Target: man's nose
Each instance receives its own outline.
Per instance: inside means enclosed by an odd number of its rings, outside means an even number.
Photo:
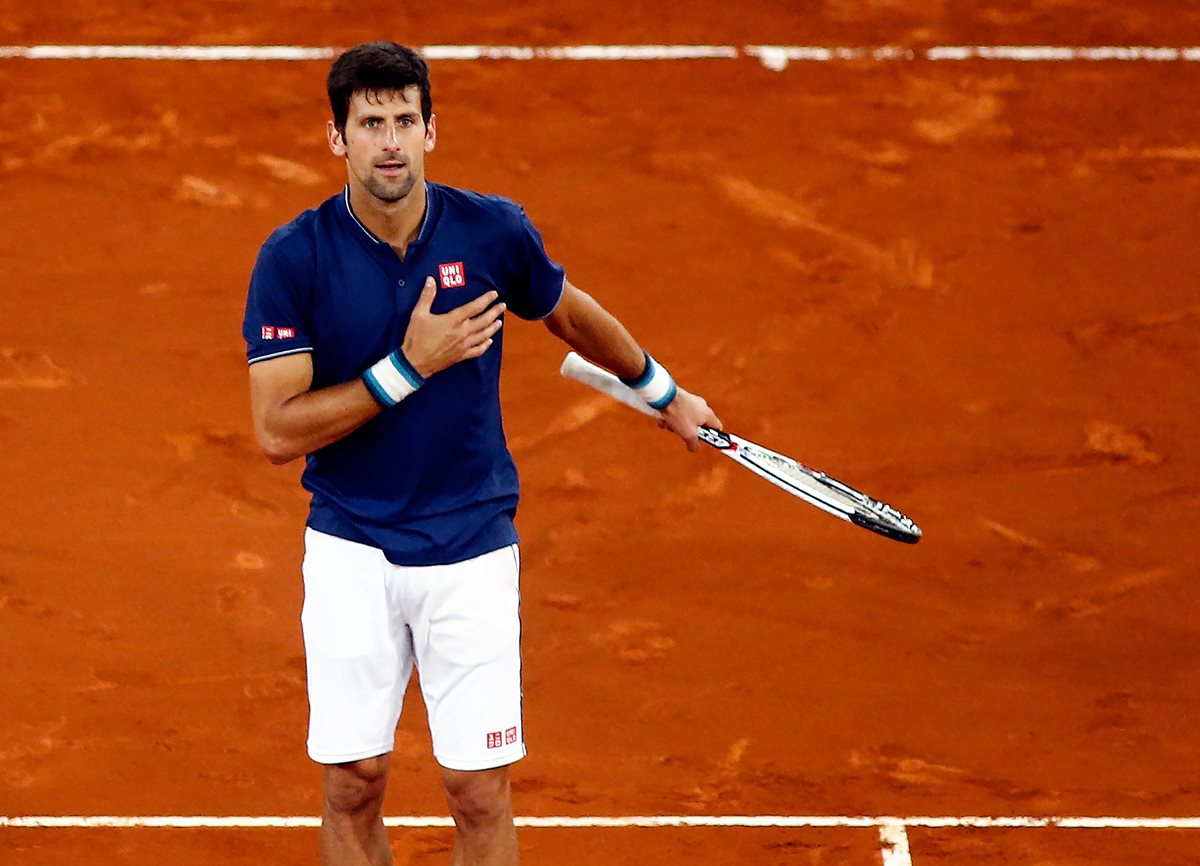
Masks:
[[[388,125],[385,137],[385,147],[392,149],[396,148],[398,145],[398,131],[396,125]]]

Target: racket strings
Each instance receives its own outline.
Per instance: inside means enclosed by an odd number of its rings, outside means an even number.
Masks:
[[[760,447],[748,448],[743,444],[742,449],[759,462],[767,464],[772,471],[785,476],[799,486],[809,489],[820,490],[826,497],[845,500],[852,506],[860,504],[860,500],[856,497],[847,494],[857,493],[841,485],[831,486],[824,474],[808,469],[793,459]]]
[[[850,509],[869,512],[878,519],[891,523],[908,532],[919,532],[914,522],[896,509],[840,482],[823,473],[809,469],[793,459],[761,447],[748,448],[743,444],[742,450],[751,452],[754,459],[769,465],[772,470],[787,477],[799,486],[820,490],[825,498],[844,501]]]

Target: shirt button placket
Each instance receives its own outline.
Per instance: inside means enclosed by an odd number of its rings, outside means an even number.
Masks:
[[[411,303],[406,288],[407,279],[398,277],[395,281],[395,289],[394,294],[397,313],[404,311],[411,311]]]

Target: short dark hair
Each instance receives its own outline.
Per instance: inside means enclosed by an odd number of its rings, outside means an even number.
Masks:
[[[335,127],[344,134],[353,95],[360,92],[371,93],[394,90],[401,91],[415,84],[419,88],[422,118],[427,128],[432,114],[432,97],[427,63],[421,55],[412,49],[391,41],[377,41],[358,45],[345,51],[334,62],[327,78],[327,89]]]

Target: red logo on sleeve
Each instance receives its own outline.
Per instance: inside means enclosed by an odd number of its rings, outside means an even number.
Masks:
[[[502,733],[498,731],[496,732],[491,732],[487,734],[487,749],[493,749],[498,748],[502,746]]]
[[[459,261],[454,263],[440,264],[438,265],[440,280],[440,284],[442,288],[457,288],[465,285],[465,270],[463,262]]]
[[[276,329],[272,326],[262,326],[261,333],[263,340],[270,340],[275,339]]]
[[[278,339],[293,339],[295,336],[295,329],[291,327],[279,327],[276,331]]]

